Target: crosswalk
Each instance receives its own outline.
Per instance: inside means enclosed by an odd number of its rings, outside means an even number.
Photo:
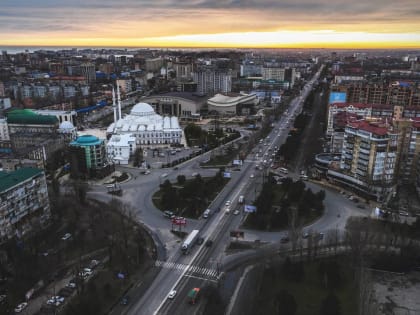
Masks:
[[[170,269],[172,269],[176,271],[182,272],[186,269],[185,276],[190,276],[204,278],[212,280],[213,279],[218,279],[219,273],[217,270],[194,265],[188,265],[179,263],[163,261],[159,260],[155,261],[155,267],[165,268]]]

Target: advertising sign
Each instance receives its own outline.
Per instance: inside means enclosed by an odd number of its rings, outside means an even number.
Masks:
[[[331,92],[330,95],[329,100],[329,104],[336,103],[345,103],[346,101],[346,93],[344,92]]]
[[[175,225],[186,225],[186,219],[182,217],[176,217],[172,219],[172,224]]]
[[[231,178],[231,173],[229,172],[224,172],[223,175],[224,178]]]

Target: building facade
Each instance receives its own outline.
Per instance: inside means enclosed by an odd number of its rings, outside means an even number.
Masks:
[[[150,146],[163,145],[180,144],[183,140],[183,131],[178,122],[178,118],[174,116],[170,117],[168,116],[164,117],[160,115],[156,114],[152,106],[146,103],[139,103],[134,106],[129,114],[110,125],[107,130],[107,135],[121,135],[128,134],[133,135],[136,139],[136,144]]]
[[[339,170],[328,169],[328,176],[330,180],[337,182],[350,188],[369,198],[373,198],[379,201],[384,201],[389,194],[395,191],[398,160],[398,150],[399,132],[386,123],[382,122],[372,122],[363,120],[348,123],[345,129],[342,151]]]
[[[204,94],[213,95],[217,93],[226,93],[231,92],[232,86],[232,81],[231,70],[227,69],[202,68],[197,71],[193,74],[194,80],[197,84],[197,94]]]
[[[40,169],[34,168],[22,168],[12,172],[6,172],[0,171],[0,243],[12,238],[13,237],[21,237],[30,232],[35,227],[43,227],[47,224],[50,217],[50,207],[49,203],[47,185],[44,172]]]

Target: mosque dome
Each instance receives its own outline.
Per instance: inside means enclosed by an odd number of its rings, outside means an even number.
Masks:
[[[74,128],[73,124],[69,121],[63,121],[61,124],[60,122],[59,129],[74,129]]]
[[[155,112],[152,106],[146,103],[137,103],[132,109],[130,113],[131,115],[138,116],[146,116],[155,115]]]

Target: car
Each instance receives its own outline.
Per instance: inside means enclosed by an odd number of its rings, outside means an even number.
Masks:
[[[130,297],[129,296],[125,296],[121,299],[120,304],[123,305],[128,305],[130,301]]]
[[[85,274],[90,275],[93,273],[92,269],[88,268],[84,268],[83,271]]]
[[[213,241],[211,240],[207,240],[205,244],[206,247],[211,247],[213,243]]]
[[[178,170],[178,167],[176,166],[172,169],[174,170]]]
[[[89,264],[89,268],[92,269],[96,268],[99,264],[100,263],[99,261],[94,259],[95,260],[91,260],[91,262]]]
[[[230,207],[228,207],[225,209],[225,213],[228,214],[230,213]]]
[[[305,239],[309,238],[310,234],[307,232],[306,232],[301,236]]]
[[[238,215],[240,212],[237,208],[233,213],[234,215]]]
[[[287,236],[285,236],[281,238],[280,241],[281,243],[285,243],[289,242],[289,237]]]
[[[7,296],[8,295],[3,295],[5,294],[1,295],[0,296],[0,303],[2,303],[6,300]]]
[[[174,299],[174,298],[176,295],[177,291],[175,290],[171,290],[168,295],[168,299]]]
[[[206,209],[203,213],[203,218],[208,218],[209,217],[211,213],[211,209]]]
[[[69,288],[73,289],[76,288],[76,283],[74,282],[70,282],[66,284],[66,287]]]
[[[250,178],[254,178],[255,177],[253,173],[252,175],[251,173]]]
[[[402,216],[409,216],[409,213],[405,211],[401,211],[398,213]]]
[[[203,237],[199,237],[197,240],[197,245],[199,245],[203,244],[204,240],[204,238]]]
[[[63,237],[61,239],[64,241],[68,240],[73,236],[69,233],[65,233]]]
[[[19,313],[23,311],[28,305],[28,303],[27,302],[23,302],[19,304],[18,304],[14,310],[15,313]]]
[[[318,235],[318,240],[323,240],[324,237],[324,233],[322,232],[321,231]]]
[[[166,217],[171,219],[175,217],[175,214],[171,211],[168,210],[164,211],[163,215]]]
[[[230,206],[230,200],[228,200],[225,202],[225,206]]]

